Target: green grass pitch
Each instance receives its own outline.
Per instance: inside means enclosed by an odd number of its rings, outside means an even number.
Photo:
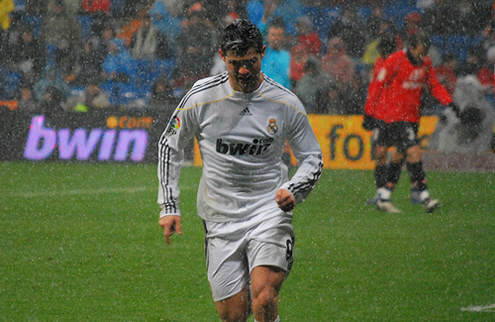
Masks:
[[[158,220],[156,165],[40,163],[0,163],[0,321],[218,321],[207,282],[204,258],[202,223],[195,213],[195,196],[201,168],[184,167],[181,178],[183,222],[183,236],[174,236],[170,247],[165,244]],[[317,186],[306,202],[296,208],[294,219],[296,238],[294,267],[280,294],[280,315],[283,321],[495,321],[495,173],[428,172],[432,195],[442,201],[441,209],[432,214],[425,214],[420,206],[410,204],[407,179],[405,173],[393,197],[402,214],[385,214],[364,205],[365,200],[374,194],[372,171],[340,171],[325,170]]]

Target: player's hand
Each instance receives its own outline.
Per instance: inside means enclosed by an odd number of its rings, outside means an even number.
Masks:
[[[279,208],[285,212],[287,212],[293,210],[296,204],[295,202],[295,198],[293,196],[288,190],[284,189],[279,189],[276,193],[275,200],[277,203]]]
[[[370,131],[374,129],[375,125],[375,118],[371,116],[365,114],[364,117],[364,119],[362,125],[363,129],[367,130],[365,131]]]
[[[167,244],[170,244],[170,238],[175,232],[179,235],[183,234],[182,233],[181,224],[181,217],[179,216],[171,215],[169,216],[165,216],[160,218],[159,223],[159,225],[163,227],[165,239]]]

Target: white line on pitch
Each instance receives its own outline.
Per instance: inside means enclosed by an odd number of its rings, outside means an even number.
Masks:
[[[89,189],[60,190],[52,191],[23,192],[14,193],[9,195],[11,197],[24,197],[28,198],[33,197],[43,197],[56,196],[79,195],[101,194],[112,193],[129,193],[147,191],[155,190],[158,188],[151,186],[143,186],[141,187],[127,187],[111,188]]]
[[[461,308],[461,311],[476,312],[495,312],[495,304],[490,304],[492,305],[480,306],[470,306],[465,308]]]

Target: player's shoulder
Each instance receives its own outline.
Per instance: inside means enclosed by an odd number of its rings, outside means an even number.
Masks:
[[[264,75],[263,84],[260,94],[265,98],[271,101],[275,102],[291,107],[300,112],[306,114],[305,110],[299,98],[291,91],[279,83],[275,81],[268,76]]]
[[[228,83],[228,76],[227,72],[226,72],[213,76],[207,77],[199,80],[195,82],[189,91],[185,94],[180,103],[179,108],[187,108],[193,105],[208,101],[215,99],[216,96],[221,95],[218,90],[221,87]]]
[[[405,58],[407,58],[406,52],[403,48],[402,50],[399,50],[391,54],[387,57],[386,61],[391,62],[404,59]]]

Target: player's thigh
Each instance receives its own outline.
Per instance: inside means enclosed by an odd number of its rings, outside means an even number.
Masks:
[[[241,238],[235,240],[231,239],[215,237],[206,239],[206,249],[207,271],[209,281],[214,301],[216,302],[225,300],[243,291],[250,279],[249,273],[249,269],[245,251],[245,240]]]
[[[393,136],[393,126],[390,125],[381,120],[377,120],[377,125],[373,130],[372,137],[372,141],[373,147],[389,147],[392,145],[393,141],[392,142]]]
[[[277,267],[288,273],[292,267],[293,261],[293,254],[295,238],[294,231],[292,224],[292,214],[284,212],[277,208],[270,211],[271,213],[266,216],[267,219],[263,221],[249,233],[249,239],[246,251],[246,255],[248,259],[250,272],[252,271],[254,267],[260,266]]]
[[[390,131],[393,132],[393,144],[397,149],[399,153],[403,154],[409,149],[414,146],[418,145],[417,136],[417,131],[412,123],[408,122],[399,122],[390,124]]]

